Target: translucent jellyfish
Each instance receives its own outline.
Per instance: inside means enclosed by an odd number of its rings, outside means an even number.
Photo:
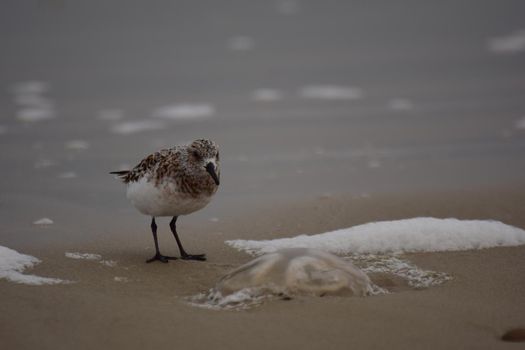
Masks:
[[[261,256],[232,271],[221,278],[215,287],[206,295],[202,294],[192,301],[206,307],[230,308],[248,306],[259,303],[265,299],[278,296],[287,297],[298,295],[320,296],[329,295],[364,296],[370,294],[372,289],[370,280],[366,274],[357,268],[351,263],[329,253],[315,249],[301,248],[289,248]]]

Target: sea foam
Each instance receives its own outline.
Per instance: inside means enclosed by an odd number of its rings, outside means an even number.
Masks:
[[[140,133],[138,132],[157,130],[164,128],[164,124],[160,121],[142,120],[136,120],[138,121],[121,122],[116,124],[111,127],[111,132],[118,134],[126,135]]]
[[[487,248],[501,246],[515,246],[525,244],[525,233],[523,229],[511,226],[497,221],[483,220],[460,220],[452,218],[442,219],[427,217],[422,217],[402,220],[375,222],[315,235],[300,235],[295,237],[270,240],[231,240],[224,243],[253,255],[258,255],[275,252],[279,249],[299,247],[304,248],[315,248],[336,254],[391,253],[419,252],[455,251]]]
[[[282,99],[283,99],[283,94],[280,90],[268,88],[259,88],[261,89],[257,89],[252,92],[252,98],[254,101],[263,102],[271,102],[278,101]]]
[[[390,110],[395,111],[410,111],[414,109],[414,105],[412,101],[410,99],[404,98],[393,98],[388,101],[387,106]]]
[[[239,35],[241,36],[236,36],[229,39],[228,42],[228,46],[231,50],[236,51],[248,51],[253,49],[254,47],[254,42],[252,38],[247,36],[243,36]]]
[[[15,84],[11,89],[14,95],[14,101],[19,107],[15,114],[18,120],[25,122],[36,122],[54,118],[56,114],[53,101],[42,95],[49,91],[49,83],[38,81],[29,81]]]
[[[507,35],[498,37],[490,38],[488,41],[488,47],[489,51],[500,54],[513,54],[525,51],[525,29],[521,29]]]
[[[65,255],[65,257],[78,260],[97,260],[95,261],[101,260],[102,256],[98,254],[90,253],[69,252],[68,252],[66,252]]]
[[[49,218],[44,217],[44,218],[39,219],[33,222],[34,225],[50,225],[54,223],[53,220],[52,220]]]
[[[303,87],[299,90],[299,96],[303,98],[309,99],[330,100],[354,100],[363,98],[364,94],[363,89],[356,87],[345,86],[329,85],[311,85]]]
[[[515,127],[516,129],[525,130],[525,117],[520,119],[515,122]]]
[[[215,108],[210,104],[204,103],[192,104],[186,103],[181,104],[174,104],[161,107],[158,108],[153,112],[153,116],[159,118],[173,120],[191,120],[206,119],[211,117],[215,112]]]
[[[12,282],[31,285],[57,284],[62,283],[69,283],[69,281],[53,278],[43,277],[35,275],[29,275],[21,273],[26,269],[30,268],[41,262],[38,258],[30,255],[21,254],[16,251],[0,245],[0,279],[5,279]]]

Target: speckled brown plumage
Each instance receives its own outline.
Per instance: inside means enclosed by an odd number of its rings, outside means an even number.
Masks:
[[[188,145],[179,145],[169,149],[164,149],[149,155],[140,161],[132,170],[126,171],[112,172],[120,177],[123,182],[127,184],[138,181],[143,178],[154,183],[157,187],[171,182],[176,184],[176,189],[181,193],[191,196],[196,197],[200,195],[211,195],[215,193],[217,189],[217,185],[204,168],[200,162],[204,159],[216,158],[218,167],[219,155],[217,144],[209,140],[200,139],[195,141]],[[220,176],[220,172],[217,167],[217,176]]]

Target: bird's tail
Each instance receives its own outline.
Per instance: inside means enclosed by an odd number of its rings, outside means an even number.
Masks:
[[[125,180],[126,176],[128,175],[130,171],[128,170],[123,170],[119,171],[113,171],[109,173],[115,175],[118,177],[122,180]]]

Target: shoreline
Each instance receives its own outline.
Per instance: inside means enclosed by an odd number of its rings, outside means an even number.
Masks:
[[[456,347],[496,348],[507,345],[497,339],[504,331],[525,325],[525,300],[519,292],[525,288],[524,246],[453,252],[403,254],[403,258],[422,268],[450,274],[453,279],[439,286],[418,290],[406,287],[393,277],[383,280],[393,290],[391,294],[361,298],[327,297],[298,297],[288,301],[277,300],[246,311],[215,311],[189,306],[184,298],[208,290],[227,271],[251,259],[248,255],[234,250],[223,243],[227,239],[268,239],[323,232],[373,221],[423,216],[493,219],[524,228],[525,190],[492,189],[450,193],[372,196],[364,199],[347,196],[318,198],[266,209],[261,213],[199,224],[182,225],[181,236],[186,249],[192,253],[208,253],[208,262],[172,261],[166,264],[144,262],[154,252],[148,227],[130,229],[126,235],[105,236],[86,244],[67,243],[47,249],[29,248],[19,252],[34,255],[44,261],[25,273],[72,280],[77,283],[48,286],[27,286],[0,280],[1,337],[6,345],[16,348],[69,348],[74,345],[83,348],[101,348],[159,346],[182,346],[192,348],[208,348],[217,344],[234,349],[301,346],[307,348],[388,347],[392,348],[421,347],[431,348]],[[166,255],[178,253],[167,229],[159,225],[161,248]],[[65,252],[96,253],[104,260],[117,262],[113,267],[96,260],[76,260],[65,257]],[[114,223],[108,229],[119,226]]]

